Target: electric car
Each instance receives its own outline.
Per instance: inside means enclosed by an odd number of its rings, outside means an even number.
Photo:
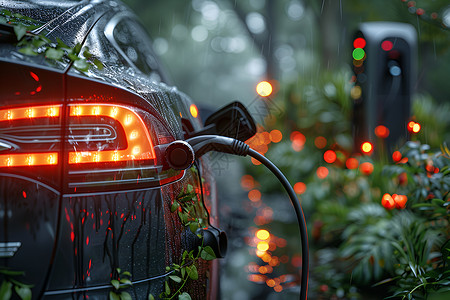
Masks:
[[[221,255],[226,242],[217,228],[217,203],[214,179],[207,156],[196,160],[182,141],[202,129],[197,108],[185,94],[170,86],[166,75],[152,49],[151,41],[133,14],[121,3],[115,0],[101,1],[30,1],[0,1],[0,299],[29,299],[144,299],[182,295],[197,299],[215,298],[217,291],[217,261],[212,259]],[[206,231],[213,237],[211,243],[202,238]]]

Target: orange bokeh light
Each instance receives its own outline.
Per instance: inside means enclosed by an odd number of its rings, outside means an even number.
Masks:
[[[314,142],[315,146],[320,149],[322,149],[326,147],[327,143],[327,139],[325,137],[321,136],[318,137],[317,136]]]
[[[282,135],[281,131],[280,131],[276,129],[275,129],[270,132],[270,139],[273,143],[277,143],[281,141],[282,139]]]
[[[375,135],[380,138],[382,138],[384,139],[388,137],[390,133],[389,129],[385,126],[384,125],[380,125],[375,128]]]
[[[294,184],[294,191],[298,194],[303,194],[306,190],[306,184],[302,182],[298,182]]]
[[[325,161],[330,164],[335,162],[337,157],[336,153],[332,150],[327,150],[324,154],[323,156]]]
[[[254,176],[248,175],[243,175],[241,179],[241,184],[242,188],[248,191],[252,190],[255,186],[255,181],[253,177]]]
[[[383,195],[381,202],[382,206],[389,210],[391,210],[395,207],[395,203],[394,200],[390,194],[387,193]]]
[[[329,170],[325,167],[322,166],[318,168],[316,172],[318,178],[323,179],[327,177],[329,173]]]
[[[369,175],[373,172],[374,168],[373,164],[369,162],[365,162],[360,165],[360,170],[363,174],[368,175]]]
[[[198,114],[198,109],[196,105],[195,104],[191,104],[190,107],[190,111],[191,115],[195,118],[197,118]]]
[[[402,159],[402,155],[400,151],[395,151],[394,153],[393,151],[392,157],[394,162],[398,162]]]
[[[253,202],[257,202],[261,200],[261,192],[259,190],[255,189],[251,190],[250,190],[248,194],[248,198]]]
[[[346,162],[346,167],[349,169],[356,169],[358,167],[359,163],[357,159],[352,157],[350,158],[348,158]]]
[[[404,209],[406,205],[407,200],[407,196],[405,195],[403,195],[393,194],[392,197],[395,203],[395,207],[398,209]]]

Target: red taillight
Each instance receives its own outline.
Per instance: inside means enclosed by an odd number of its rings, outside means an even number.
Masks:
[[[58,163],[58,152],[53,152],[49,153],[36,153],[18,154],[0,155],[0,167],[16,167],[31,166],[54,165]]]
[[[123,106],[106,104],[79,104],[69,106],[70,123],[69,128],[70,133],[76,129],[75,124],[83,124],[91,126],[92,132],[79,138],[79,142],[86,144],[92,143],[94,148],[97,143],[97,149],[91,150],[77,149],[69,152],[69,164],[93,163],[112,162],[120,162],[134,160],[146,160],[155,158],[155,154],[149,132],[141,118],[134,110]],[[104,135],[105,130],[108,134],[110,129],[106,129],[105,125],[112,122],[116,122],[119,127],[113,135]],[[115,139],[123,139],[123,147],[114,147]],[[69,132],[69,142],[75,143],[75,138],[72,138]],[[123,136],[115,135],[118,132],[122,132]],[[94,141],[90,141],[93,137]],[[83,119],[86,119],[85,123]]]
[[[52,149],[55,143],[59,143],[59,138],[53,134],[47,134],[43,135],[44,132],[60,132],[59,126],[53,127],[60,122],[61,105],[44,105],[40,106],[29,106],[14,108],[0,109],[0,135],[5,141],[5,145],[10,145],[8,148],[3,150],[0,155],[0,167],[18,167],[56,165],[58,164],[58,149]],[[32,145],[32,147],[27,147],[27,145]]]
[[[0,109],[0,169],[16,170],[22,174],[29,172],[30,176],[38,173],[53,179],[60,178],[61,173],[58,168],[65,166],[64,181],[67,193],[94,192],[109,190],[120,190],[134,188],[155,187],[180,179],[185,172],[164,168],[156,157],[154,144],[167,143],[175,140],[156,116],[143,109],[128,105],[108,103],[89,103],[70,103],[65,110],[63,105],[33,105]]]

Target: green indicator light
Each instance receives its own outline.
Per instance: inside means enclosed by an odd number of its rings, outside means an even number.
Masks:
[[[354,49],[352,54],[354,59],[357,60],[361,60],[363,59],[365,55],[365,51],[361,48],[358,48]]]

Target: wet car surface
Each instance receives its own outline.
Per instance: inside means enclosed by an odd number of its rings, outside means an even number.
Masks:
[[[4,287],[31,287],[33,299],[105,299],[113,289],[112,280],[130,278],[133,285],[125,290],[135,299],[145,299],[150,293],[156,297],[163,292],[168,276],[172,274],[166,267],[180,262],[182,254],[199,246],[194,228],[207,227],[216,222],[216,201],[214,180],[205,157],[186,170],[174,170],[168,166],[158,147],[185,138],[187,129],[200,129],[201,125],[191,100],[177,89],[165,84],[168,80],[152,50],[151,42],[133,14],[118,1],[92,1],[38,2],[0,1],[2,30],[0,46],[0,266]],[[198,278],[185,286],[192,298],[205,299],[214,288],[214,283],[208,277],[211,263],[199,261]],[[190,192],[197,210],[184,221],[179,209],[173,209],[174,200]],[[25,26],[27,31],[21,39],[17,31],[12,36],[11,26]]]

